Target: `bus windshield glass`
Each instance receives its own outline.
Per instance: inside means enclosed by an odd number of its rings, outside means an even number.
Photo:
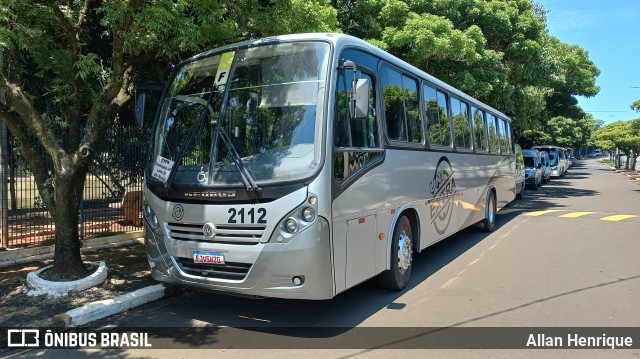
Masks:
[[[247,184],[246,177],[259,184],[305,179],[314,173],[320,162],[320,142],[329,52],[329,45],[322,42],[295,42],[264,45],[230,51],[188,62],[176,71],[161,105],[159,121],[154,138],[150,178],[165,183],[173,175],[171,185],[212,186]]]
[[[558,154],[557,149],[556,149],[552,147],[535,147],[539,150],[542,151],[547,152],[549,159],[549,164],[552,166],[557,166],[558,164]]]

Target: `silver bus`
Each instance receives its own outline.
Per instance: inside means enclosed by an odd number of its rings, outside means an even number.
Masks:
[[[515,198],[515,154],[509,117],[362,40],[341,34],[297,34],[247,41],[219,48],[196,56],[177,65],[164,89],[155,117],[149,161],[145,175],[145,241],[153,277],[160,281],[235,294],[284,298],[327,299],[377,275],[383,288],[400,291],[408,284],[415,253],[475,223],[490,232],[494,227],[497,211]],[[144,108],[144,96],[137,96],[137,109]]]
[[[531,147],[531,148],[546,152],[549,158],[549,163],[551,167],[551,171],[550,176],[556,178],[563,176],[568,169],[570,160],[567,157],[565,148],[553,145],[543,145]]]

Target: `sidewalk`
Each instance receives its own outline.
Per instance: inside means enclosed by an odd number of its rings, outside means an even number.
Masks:
[[[603,164],[604,164],[608,165],[611,169],[628,177],[628,178],[633,180],[640,181],[640,171],[636,170],[636,171],[633,170],[617,169],[614,167],[605,163],[604,160],[601,160]]]
[[[46,246],[33,248],[18,255],[18,251],[0,252],[0,327],[54,327],[77,326],[112,315],[163,297],[168,294],[164,287],[151,278],[146,252],[142,238],[133,239],[121,236],[92,240],[83,250],[82,257],[84,261],[105,262],[108,268],[108,277],[102,285],[62,297],[54,297],[45,295],[29,296],[24,289],[28,272],[53,264],[52,255],[52,246]]]

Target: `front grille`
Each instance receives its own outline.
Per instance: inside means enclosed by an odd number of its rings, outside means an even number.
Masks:
[[[256,225],[216,224],[215,236],[212,238],[204,236],[203,231],[204,223],[200,224],[194,223],[178,223],[170,222],[166,224],[169,231],[169,235],[172,239],[182,241],[189,241],[211,243],[236,244],[243,245],[251,245],[258,244],[265,230],[265,225]]]
[[[191,275],[201,277],[216,279],[243,280],[251,268],[252,264],[246,263],[228,262],[224,265],[214,264],[210,264],[194,263],[193,259],[189,258],[173,257],[180,267],[180,269],[184,272]]]

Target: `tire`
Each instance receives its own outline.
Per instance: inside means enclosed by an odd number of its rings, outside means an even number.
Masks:
[[[390,263],[390,269],[383,272],[379,275],[378,280],[381,287],[386,290],[399,291],[405,288],[409,281],[412,267],[413,253],[413,249],[412,230],[410,221],[406,216],[402,216],[398,221],[394,230],[393,239],[391,246]]]
[[[488,232],[492,232],[495,227],[495,217],[497,209],[496,201],[495,197],[495,193],[492,191],[489,196],[485,210],[485,219],[481,222],[483,231]]]

